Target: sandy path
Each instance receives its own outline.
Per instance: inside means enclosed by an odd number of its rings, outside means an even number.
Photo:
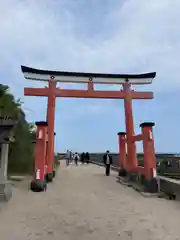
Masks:
[[[38,239],[49,240],[54,239],[63,240],[80,239],[87,240],[94,239],[103,240],[113,240],[120,239],[127,240],[131,239],[138,240],[162,240],[173,240],[180,239],[180,227],[179,223],[180,215],[180,203],[161,199],[144,198],[133,190],[115,182],[115,172],[109,178],[103,175],[103,169],[96,166],[89,165],[75,167],[63,168],[59,169],[55,182],[49,185],[47,193],[33,193],[27,191],[27,184],[20,184],[13,192],[13,197],[9,203],[0,205],[0,240],[23,240]]]

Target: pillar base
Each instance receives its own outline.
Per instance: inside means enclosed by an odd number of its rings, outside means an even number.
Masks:
[[[32,180],[30,184],[30,187],[31,191],[35,192],[39,192],[46,191],[47,185],[47,184],[45,180]]]
[[[132,182],[136,182],[137,180],[137,173],[135,172],[128,172],[127,177],[128,175],[128,180]]]
[[[4,183],[0,183],[0,202],[5,202],[9,201],[12,196],[12,187],[11,183],[5,181]]]
[[[52,175],[53,173],[53,178],[55,178],[56,174],[56,170],[53,170]]]
[[[48,183],[53,181],[53,172],[51,173],[47,173],[45,176],[46,182]]]
[[[145,191],[151,193],[157,193],[158,191],[158,183],[156,178],[152,178],[154,179],[148,179],[150,180],[145,179],[144,181]]]
[[[127,176],[127,172],[126,169],[122,168],[121,168],[118,173],[118,176],[124,177]]]

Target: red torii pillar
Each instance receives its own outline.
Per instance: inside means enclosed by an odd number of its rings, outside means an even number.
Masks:
[[[48,163],[49,165],[48,160],[48,132],[47,132],[46,147],[46,158],[45,173],[45,178],[47,182],[52,182],[52,181],[56,174],[56,171],[54,167],[53,168],[52,173],[49,174],[48,171]],[[57,133],[54,133],[54,137],[56,134]],[[53,157],[54,159],[54,154]]]
[[[152,129],[155,124],[151,122],[145,122],[139,125],[142,129],[143,143],[144,159],[144,163],[145,175],[147,180],[150,180],[156,177],[156,160],[154,142],[153,133],[153,129]]]
[[[119,152],[119,162],[118,167],[122,169],[126,169],[127,168],[126,157],[126,133],[124,132],[119,132],[118,135]]]
[[[56,175],[56,171],[55,160],[55,155],[53,155],[53,169],[52,174],[53,172],[53,179]],[[56,134],[54,131],[54,141],[55,143],[55,138]],[[55,145],[54,143],[53,145]]]
[[[31,182],[31,187],[30,185],[31,190],[37,192],[44,191],[46,188],[45,174],[46,168],[45,170],[46,160],[46,149],[47,131],[47,127],[48,123],[43,121],[39,122],[36,122],[37,129],[36,132],[36,139],[35,152],[34,171],[34,177],[32,181]]]
[[[136,154],[136,145],[134,141],[133,142],[134,130],[133,116],[132,105],[132,99],[131,92],[133,92],[130,87],[131,87],[131,84],[128,83],[128,81],[122,85],[125,93],[124,103],[125,115],[126,130],[127,146],[127,165],[128,171],[133,172],[137,168],[138,164]]]
[[[53,171],[54,153],[54,135],[55,137],[54,128],[55,110],[55,105],[56,97],[55,93],[56,87],[56,81],[54,81],[54,78],[51,78],[51,79],[48,84],[49,84],[48,93],[48,97],[47,116],[48,128],[48,132],[47,157],[47,171],[46,178],[47,182],[51,182],[53,178],[54,174]]]

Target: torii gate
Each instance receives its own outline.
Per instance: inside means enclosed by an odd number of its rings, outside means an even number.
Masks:
[[[127,146],[128,157],[127,160],[127,167],[129,171],[134,171],[137,167],[136,148],[135,141],[132,140],[134,135],[133,113],[132,110],[132,99],[153,99],[153,92],[141,92],[135,91],[131,89],[131,85],[151,84],[156,75],[156,72],[141,74],[111,74],[91,73],[73,72],[55,71],[43,70],[31,68],[24,66],[20,66],[25,78],[28,79],[48,82],[49,86],[48,88],[24,88],[24,96],[31,96],[48,97],[47,116],[48,127],[48,131],[47,170],[47,174],[52,174],[54,151],[54,131],[55,109],[55,103],[56,97],[85,98],[115,99],[124,99],[125,119],[126,126]],[[72,83],[85,83],[88,85],[87,90],[80,90],[62,89],[56,87],[57,82]],[[123,90],[94,90],[94,84],[118,84],[123,86]]]

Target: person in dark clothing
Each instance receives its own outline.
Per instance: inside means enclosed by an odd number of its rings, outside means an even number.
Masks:
[[[112,164],[112,155],[111,157],[108,150],[105,155],[104,153],[103,160],[105,166],[106,172],[105,170],[105,175],[108,176],[110,175],[110,167]]]
[[[77,152],[75,152],[74,156],[74,160],[76,167],[78,164],[79,156]]]
[[[84,151],[81,155],[81,163],[84,164],[85,160],[85,155]]]
[[[85,162],[88,164],[90,161],[90,157],[88,152],[86,152],[85,157]]]

